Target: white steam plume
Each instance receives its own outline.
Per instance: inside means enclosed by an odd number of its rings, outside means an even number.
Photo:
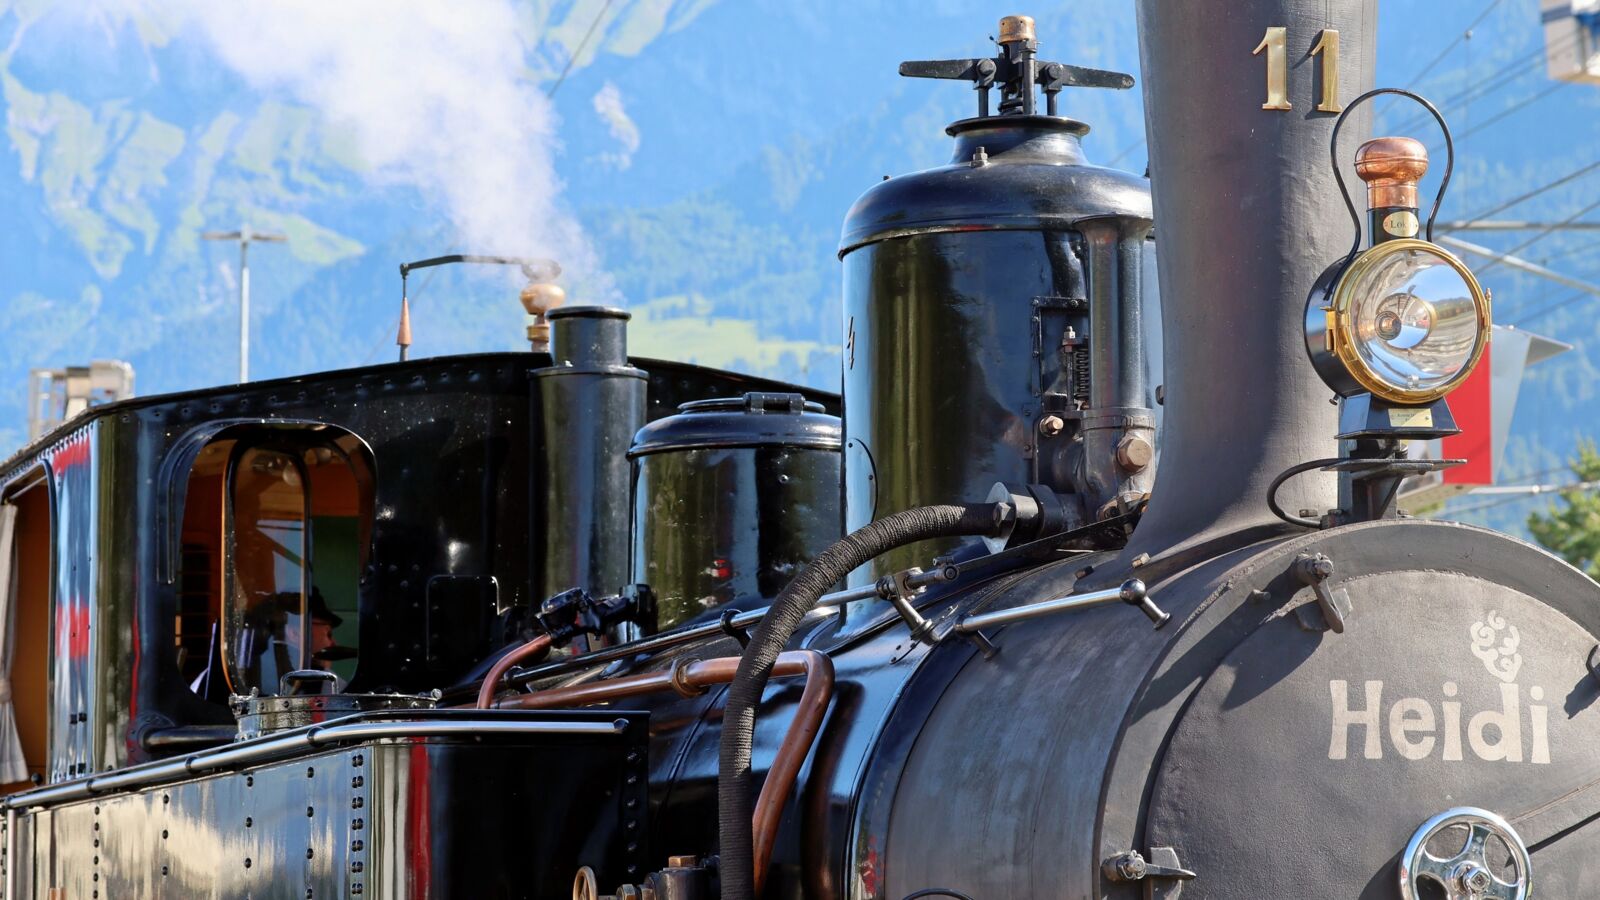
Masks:
[[[200,30],[220,59],[254,86],[283,93],[321,112],[329,129],[342,129],[372,169],[365,175],[381,184],[408,184],[439,205],[453,224],[461,252],[553,257],[576,276],[595,275],[596,261],[575,220],[557,203],[561,185],[553,165],[556,117],[540,86],[530,77],[529,53],[515,8],[506,0],[273,0],[269,2],[218,2],[214,0],[166,0],[147,11]],[[132,11],[142,0],[110,0],[109,6]]]

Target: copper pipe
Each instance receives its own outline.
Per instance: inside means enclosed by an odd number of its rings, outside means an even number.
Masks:
[[[791,674],[785,670],[786,658],[798,658],[795,662],[805,677],[805,684],[792,721],[780,744],[756,802],[753,821],[754,880],[758,894],[762,890],[785,805],[797,782],[800,770],[818,732],[833,692],[834,670],[831,659],[821,652],[808,650],[781,653],[774,667],[773,677]]]
[[[782,814],[820,727],[833,693],[834,671],[831,659],[819,651],[807,650],[780,653],[774,665],[771,677],[805,676],[805,683],[794,716],[780,744],[756,802],[753,817],[754,872],[758,892],[764,883]],[[739,657],[723,657],[676,663],[669,670],[557,688],[508,698],[492,704],[495,709],[544,709],[597,703],[667,691],[693,696],[705,693],[710,687],[731,682],[740,662]]]
[[[508,653],[498,659],[482,681],[475,708],[483,709],[491,708],[492,701],[501,680],[509,669],[528,658],[548,651],[551,643],[549,635],[540,635]]]

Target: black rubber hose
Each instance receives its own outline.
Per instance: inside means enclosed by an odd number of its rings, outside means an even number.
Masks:
[[[1306,472],[1324,468],[1335,463],[1341,462],[1343,458],[1323,458],[1300,463],[1290,467],[1274,478],[1267,489],[1267,504],[1270,511],[1276,516],[1287,523],[1313,529],[1319,529],[1323,526],[1319,520],[1290,514],[1283,510],[1277,499],[1277,493],[1281,486],[1291,478]]]
[[[892,514],[858,529],[824,550],[782,590],[760,622],[743,655],[727,694],[720,741],[718,796],[722,900],[755,900],[750,766],[756,710],[777,659],[807,613],[830,587],[855,569],[890,550],[926,539],[991,534],[997,530],[995,503],[923,506]]]

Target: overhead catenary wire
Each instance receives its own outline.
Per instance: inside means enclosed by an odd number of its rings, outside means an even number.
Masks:
[[[1452,115],[1462,107],[1491,95],[1515,82],[1521,77],[1543,70],[1546,53],[1559,52],[1577,41],[1574,34],[1547,48],[1541,45],[1538,49],[1515,59],[1481,79],[1475,79],[1471,86],[1451,96],[1437,105]],[[1427,117],[1419,115],[1407,120],[1396,130],[1403,133],[1425,126],[1428,121]]]
[[[1535,310],[1520,317],[1511,327],[1523,328],[1527,323],[1538,319],[1548,314],[1570,305],[1578,301],[1593,296],[1586,292],[1578,292],[1561,300]]]
[[[1587,481],[1560,485],[1547,485],[1529,486],[1543,488],[1543,490],[1518,492],[1506,491],[1494,492],[1501,494],[1497,499],[1482,503],[1447,511],[1443,516],[1451,518],[1470,513],[1478,512],[1514,503],[1547,496],[1551,494],[1562,494],[1594,490],[1600,487],[1600,481]],[[1480,488],[1477,493],[1487,491],[1487,488]]]
[[[1562,185],[1566,184],[1588,173],[1600,168],[1600,160],[1596,160],[1564,176],[1503,202],[1492,208],[1462,221],[1469,223],[1484,220]]]
[[[1477,488],[1472,492],[1476,495],[1502,495],[1527,496],[1565,493],[1592,490],[1600,487],[1600,479],[1558,484],[1509,485],[1488,485]]]
[[[1117,153],[1105,165],[1109,168],[1114,167],[1130,154],[1146,143],[1145,137],[1140,137],[1137,141],[1129,145]]]
[[[384,329],[378,340],[363,359],[361,365],[366,366],[392,339],[393,330],[391,325],[385,322]],[[409,299],[414,301],[423,294],[441,269],[435,268],[428,272],[427,276],[415,290],[410,293]]]
[[[1500,255],[1491,259],[1475,273],[1481,277],[1482,273],[1492,268],[1509,257],[1515,256],[1528,247],[1547,237],[1566,224],[1573,222],[1590,212],[1600,207],[1600,200],[1596,200],[1573,214],[1561,222],[1552,224],[1516,246]]]
[[[1462,140],[1480,132],[1542,99],[1564,88],[1571,86],[1572,82],[1563,82],[1559,81],[1553,83],[1540,92],[1517,103],[1501,111],[1466,130],[1461,134],[1457,136],[1457,140]]]
[[[1493,0],[1436,56],[1406,83],[1414,90],[1427,75],[1449,56],[1452,51],[1464,41],[1470,39],[1474,29],[1486,19],[1503,0]]]
[[[1442,518],[1454,519],[1460,516],[1499,507],[1518,502],[1524,502],[1539,495],[1514,495],[1507,497],[1501,497],[1488,502],[1451,510],[1441,514]]]
[[[1576,254],[1595,250],[1600,244],[1590,241],[1575,244],[1539,258],[1539,264],[1548,266],[1549,262],[1567,258]],[[1568,227],[1569,231],[1574,229]],[[1590,230],[1586,228],[1582,230]]]
[[[1498,480],[1503,484],[1509,484],[1526,480],[1535,480],[1570,471],[1570,465],[1562,465],[1519,475],[1509,476]]]
[[[581,57],[612,4],[613,0],[604,0],[600,10],[591,22],[584,36],[577,47],[570,55],[561,73],[546,94],[547,98],[551,98],[562,85],[572,70],[577,60]]]

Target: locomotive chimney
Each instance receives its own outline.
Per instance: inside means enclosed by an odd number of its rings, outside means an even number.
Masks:
[[[1375,53],[1376,0],[1235,0],[1220,13],[1215,4],[1139,0],[1138,20],[1162,298],[1165,401],[1162,459],[1147,513],[1133,535],[1126,558],[1148,553],[1152,560],[1232,534],[1240,541],[1277,524],[1265,497],[1273,478],[1297,463],[1335,455],[1336,407],[1305,355],[1303,335],[1304,298],[1323,269],[1350,250],[1351,224],[1329,163],[1329,140],[1341,106],[1371,87]],[[1335,477],[1312,472],[1287,482],[1278,494],[1284,509],[1323,511],[1335,505]],[[1370,127],[1369,106],[1354,112],[1343,133],[1345,159]]]
[[[549,310],[545,315],[550,325],[551,366],[536,371],[539,413],[543,436],[539,445],[544,537],[534,603],[575,587],[598,595],[618,592],[627,582],[629,567],[631,469],[626,455],[634,434],[645,422],[647,374],[628,363],[625,329],[630,316],[625,310],[593,306],[573,306]]]

